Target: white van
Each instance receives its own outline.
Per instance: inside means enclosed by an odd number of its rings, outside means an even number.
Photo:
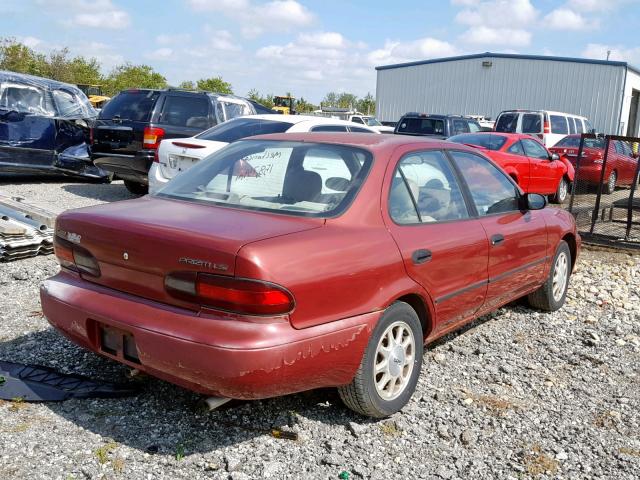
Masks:
[[[540,110],[508,110],[500,113],[496,120],[494,130],[498,132],[532,134],[540,138],[547,148],[554,146],[557,142],[569,134],[594,133],[593,127],[587,118],[581,116],[559,112]]]

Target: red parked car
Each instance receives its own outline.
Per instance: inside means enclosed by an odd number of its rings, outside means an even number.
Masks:
[[[590,184],[597,184],[603,181],[603,193],[612,194],[616,186],[628,186],[632,184],[635,178],[638,160],[630,145],[624,141],[614,140],[610,141],[608,158],[604,176],[602,176],[605,148],[605,138],[585,138],[580,168],[580,180]],[[578,155],[581,135],[569,135],[560,140],[550,151],[568,159],[575,167]]]
[[[322,387],[337,386],[344,403],[357,412],[376,417],[388,416],[403,407],[414,392],[423,359],[423,345],[523,295],[534,306],[550,312],[561,307],[580,244],[572,215],[560,209],[546,209],[544,196],[522,193],[513,180],[478,151],[462,145],[413,137],[334,133],[272,134],[235,142],[197,164],[152,196],[64,212],[57,219],[55,248],[62,270],[41,285],[42,308],[49,322],[78,345],[165,380],[207,395],[241,399],[258,399]]]
[[[449,137],[449,141],[466,144],[479,149],[502,167],[505,172],[515,180],[524,192],[548,195],[553,203],[564,203],[568,197],[569,189],[574,179],[574,168],[570,162],[551,152],[540,142],[530,135],[489,132],[484,133],[465,134]]]

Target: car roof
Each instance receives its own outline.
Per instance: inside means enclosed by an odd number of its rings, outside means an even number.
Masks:
[[[417,136],[382,135],[375,133],[351,133],[329,132],[305,132],[303,133],[280,133],[246,137],[250,139],[275,140],[305,142],[324,143],[341,145],[371,149],[383,149],[409,145],[415,145],[419,147],[425,147],[429,149],[454,148],[458,149],[461,144]]]
[[[498,132],[494,131],[483,131],[479,132],[467,132],[456,135],[457,136],[474,135],[472,136],[479,135],[494,135],[506,137],[510,139],[530,139],[532,138],[536,140],[538,139],[531,134],[521,133]]]
[[[245,118],[259,120],[277,121],[290,123],[293,125],[305,122],[312,122],[318,124],[326,124],[337,125],[354,126],[367,128],[367,125],[359,124],[354,122],[322,116],[304,115],[265,114],[261,114],[259,115],[248,115],[235,118]]]
[[[505,113],[541,113],[539,114],[545,113],[551,115],[558,115],[574,117],[582,119],[587,121],[587,117],[575,114],[548,110],[522,109],[511,109],[509,110],[505,110],[501,112],[498,116]]]

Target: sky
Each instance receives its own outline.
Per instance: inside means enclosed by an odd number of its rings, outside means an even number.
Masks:
[[[602,59],[623,60],[640,67],[640,0],[404,0],[400,1],[320,0],[0,0],[0,37],[12,37],[43,53],[66,47],[73,53],[96,58],[102,63],[104,72],[126,61],[146,64],[163,74],[172,86],[188,80],[218,76],[231,83],[236,94],[244,95],[253,87],[262,93],[283,94],[287,92],[317,103],[330,91],[348,92],[363,96],[370,92],[375,95],[376,66],[426,59],[486,52],[498,52],[581,57]]]

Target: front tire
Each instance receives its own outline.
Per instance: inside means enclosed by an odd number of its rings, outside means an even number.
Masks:
[[[561,308],[565,302],[571,270],[571,253],[568,245],[563,239],[559,244],[556,250],[549,276],[544,284],[536,291],[528,295],[528,301],[531,306],[546,311],[555,311]]]
[[[348,385],[338,388],[339,395],[347,407],[362,415],[378,418],[387,417],[403,408],[414,393],[422,364],[423,348],[423,332],[418,316],[411,306],[403,302],[396,302],[385,311],[372,333],[359,368],[352,382]]]
[[[551,202],[557,204],[563,204],[566,200],[568,196],[569,190],[569,184],[566,178],[562,177],[559,183],[555,194],[551,197]]]
[[[124,180],[124,182],[125,186],[130,193],[137,195],[146,195],[148,192],[148,186],[140,183],[127,180]]]

